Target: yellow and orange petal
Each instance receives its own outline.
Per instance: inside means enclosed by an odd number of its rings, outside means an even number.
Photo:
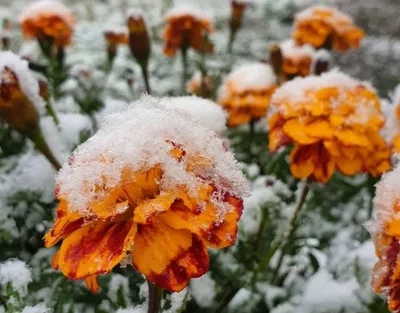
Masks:
[[[166,25],[164,31],[164,54],[172,58],[180,49],[186,49],[191,48],[202,53],[211,53],[214,51],[214,47],[208,37],[213,31],[209,18],[197,12],[183,11],[182,12],[178,9],[173,9],[167,13],[166,20]]]
[[[52,265],[70,279],[83,280],[94,293],[98,290],[97,276],[108,273],[123,260],[131,260],[133,266],[155,284],[170,291],[179,291],[186,287],[191,278],[202,276],[210,267],[207,247],[222,248],[235,244],[237,233],[237,224],[243,210],[243,200],[233,183],[242,185],[242,174],[231,172],[230,177],[222,174],[217,155],[210,157],[207,147],[197,153],[169,139],[158,139],[152,135],[152,140],[143,142],[139,136],[143,136],[142,130],[138,130],[138,137],[132,136],[143,120],[136,111],[144,108],[135,108],[127,121],[133,123],[129,136],[129,140],[136,140],[137,145],[144,144],[146,148],[142,151],[146,156],[157,142],[161,145],[149,155],[166,152],[163,158],[153,163],[147,155],[146,164],[134,169],[128,163],[124,166],[119,154],[112,155],[110,151],[119,137],[114,135],[110,139],[110,145],[103,154],[97,150],[104,142],[100,136],[99,142],[84,144],[93,148],[96,154],[81,148],[61,172],[57,184],[57,197],[60,201],[54,226],[45,236],[45,245],[49,247],[62,240],[60,248],[53,259]],[[147,114],[154,115],[156,119],[170,115],[166,126],[177,132],[181,127],[193,127],[193,121],[183,121],[177,112],[163,108],[147,108]],[[219,150],[218,154],[227,153],[214,133],[199,126],[201,133],[197,134],[197,139],[209,131],[209,140],[214,141],[213,149]],[[112,168],[116,171],[118,179],[101,171],[100,166],[107,172]],[[125,122],[113,120],[117,129],[125,130]],[[123,140],[124,146],[120,149],[129,149],[130,143]],[[97,179],[93,180],[91,166],[94,166]],[[163,129],[161,138],[172,133]],[[71,185],[72,177],[76,177],[77,183]],[[135,152],[139,149],[136,145],[131,145]],[[106,134],[100,130],[98,136]],[[231,166],[235,165],[233,157]]]
[[[309,44],[317,48],[326,48],[344,52],[350,49],[359,48],[360,42],[365,35],[362,29],[354,25],[352,19],[343,13],[333,8],[322,6],[316,6],[305,10],[295,15],[295,22],[294,31],[292,36],[298,45]]]
[[[276,77],[272,69],[269,65],[261,63],[250,63],[237,68],[228,75],[219,91],[217,102],[224,108],[228,114],[228,125],[234,127],[254,121],[258,120],[264,117],[268,109],[271,97],[276,88]]]
[[[71,10],[61,3],[62,2],[47,0],[42,0],[33,3],[22,12],[19,19],[23,33],[26,38],[35,38],[41,41],[51,39],[53,44],[59,47],[63,47],[70,44],[72,39],[74,24],[75,26],[75,17]]]
[[[384,117],[380,109],[380,102],[375,92],[370,86],[352,79],[346,75],[333,71],[319,76],[296,79],[283,85],[277,90],[272,99],[272,106],[275,113],[269,117],[269,148],[271,152],[275,152],[282,146],[295,143],[290,160],[291,171],[294,176],[301,179],[309,177],[319,182],[324,183],[328,181],[336,169],[345,175],[349,176],[368,171],[373,176],[378,176],[391,169],[390,151],[380,132],[384,122]]]

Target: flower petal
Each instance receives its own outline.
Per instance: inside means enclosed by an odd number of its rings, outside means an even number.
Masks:
[[[356,131],[349,129],[336,129],[334,132],[335,137],[344,145],[355,146],[367,147],[369,145],[369,141],[367,137],[365,135],[357,133]]]
[[[75,212],[69,213],[67,210],[67,203],[65,200],[61,200],[59,205],[57,209],[57,217],[54,225],[50,231],[44,236],[45,247],[50,247],[56,244],[60,240],[66,237],[78,229],[83,225],[84,221],[83,217],[79,213]]]
[[[85,277],[85,282],[89,290],[90,290],[94,293],[97,293],[99,288],[99,286],[97,280],[97,275],[92,275],[86,278]]]
[[[299,145],[295,145],[290,155],[290,166],[291,172],[296,178],[303,179],[309,177],[313,173],[315,166],[313,162],[313,156],[315,145],[309,145],[305,146]]]
[[[302,145],[309,145],[317,142],[321,140],[321,138],[313,137],[309,136],[306,132],[305,130],[306,126],[300,123],[298,119],[294,118],[289,120],[284,124],[283,128],[283,132],[288,136],[292,138],[293,140]]]
[[[363,168],[363,164],[362,159],[358,156],[353,157],[355,158],[349,158],[345,156],[334,157],[338,170],[343,174],[349,176],[351,176],[361,172]]]
[[[203,242],[194,234],[187,230],[175,230],[156,218],[154,223],[149,225],[138,225],[138,232],[135,238],[134,249],[132,253],[132,261],[137,270],[143,274],[150,280],[159,286],[170,291],[179,291],[186,287],[190,279],[195,277],[199,277],[205,273],[209,267],[209,259],[207,250]]]
[[[96,275],[109,272],[111,271],[113,267],[119,263],[126,253],[130,249],[137,229],[136,224],[131,220],[117,223],[102,222],[100,221],[92,223],[77,230],[64,240],[61,246],[58,263],[64,275],[71,279],[82,279],[92,275]]]

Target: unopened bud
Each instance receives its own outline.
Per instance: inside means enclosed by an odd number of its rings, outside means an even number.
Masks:
[[[129,39],[129,46],[132,54],[136,59],[140,63],[146,63],[151,53],[151,43],[148,31],[144,20],[142,14],[133,14],[128,17]]]
[[[231,14],[230,25],[231,31],[235,32],[241,27],[244,13],[245,9],[247,5],[247,2],[242,0],[243,1],[237,0],[232,0],[231,3]]]
[[[39,93],[42,98],[47,99],[50,97],[50,94],[47,81],[45,79],[41,78],[38,79],[39,85]]]
[[[276,75],[279,76],[281,72],[283,64],[283,55],[281,49],[278,44],[272,44],[270,47],[270,63],[273,68]]]

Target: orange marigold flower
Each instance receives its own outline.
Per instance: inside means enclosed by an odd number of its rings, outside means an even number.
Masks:
[[[213,44],[208,40],[207,35],[213,31],[210,19],[202,13],[195,10],[182,8],[176,8],[169,11],[166,15],[166,19],[167,23],[164,32],[164,38],[165,42],[164,47],[164,54],[170,57],[175,56],[178,50],[192,48],[197,51],[203,53],[212,53],[214,49]]]
[[[365,35],[362,29],[354,25],[351,18],[336,9],[324,6],[315,6],[296,14],[294,27],[293,38],[299,45],[310,44],[316,48],[323,48],[332,49],[344,52],[352,48],[359,48],[360,42]]]
[[[201,72],[195,72],[192,77],[188,82],[186,88],[187,92],[195,95],[207,97],[211,96],[212,90],[212,84],[211,80],[209,76],[203,76]],[[203,88],[204,90],[201,89]]]
[[[141,11],[135,10],[129,13],[128,23],[129,33],[129,46],[133,56],[134,56],[139,63],[147,61],[151,53],[151,43],[150,38],[143,15]]]
[[[45,236],[45,244],[48,248],[63,239],[60,249],[52,260],[53,267],[58,268],[70,279],[78,280],[84,279],[91,291],[98,291],[96,276],[110,272],[120,261],[129,262],[148,279],[161,287],[171,291],[180,291],[188,284],[190,279],[204,274],[209,269],[209,258],[206,246],[221,248],[230,246],[236,241],[237,224],[243,208],[242,197],[248,193],[248,183],[238,169],[232,154],[224,150],[221,140],[210,130],[177,112],[159,104],[160,100],[145,97],[128,110],[111,116],[95,135],[87,142],[80,146],[69,163],[64,165],[56,179],[57,197],[60,201],[54,226]]]
[[[313,58],[314,50],[312,46],[308,45],[298,46],[291,40],[288,40],[281,43],[280,48],[282,52],[283,58],[283,62],[282,67],[281,74],[284,80],[289,80],[297,76],[301,76],[303,77],[309,75],[312,62]]]
[[[56,45],[58,47],[63,47],[70,44],[73,32],[73,28],[75,23],[75,17],[70,9],[60,2],[53,0],[42,0],[33,3],[24,9],[19,18],[23,33],[26,38],[36,38],[41,42],[50,39],[52,44]]]
[[[372,288],[376,293],[384,295],[388,301],[388,307],[391,312],[400,312],[400,264],[398,261],[400,250],[399,238],[400,240],[400,221],[399,217],[400,205],[400,188],[399,184],[400,178],[400,168],[398,165],[395,169],[383,176],[382,180],[377,184],[374,202],[375,206],[373,219],[367,223],[367,227],[371,234],[375,245],[375,250],[378,260],[373,270],[372,277]]]
[[[18,56],[10,52],[0,52],[0,119],[16,130],[25,135],[30,135],[38,128],[39,122],[39,112],[44,109],[44,104],[39,95],[39,86],[38,82],[28,68],[28,62],[22,59]]]
[[[270,65],[262,63],[251,63],[242,66],[230,73],[225,80],[223,85],[219,91],[217,102],[228,112],[228,125],[233,127],[248,123],[259,119],[265,117],[270,101],[271,96],[276,88],[276,77]]]
[[[357,81],[348,76],[337,71],[324,73],[320,76],[311,76],[304,78],[297,78],[284,84],[277,90],[272,98],[269,122],[269,151],[274,152],[282,146],[294,143],[294,147],[290,156],[290,165],[292,174],[299,179],[310,177],[315,180],[323,183],[328,181],[336,169],[345,175],[352,175],[363,172],[368,172],[374,176],[380,175],[391,168],[390,157],[390,151],[380,133],[384,123],[384,117],[380,110],[380,102],[373,88],[368,84]]]
[[[128,33],[126,29],[124,28],[119,29],[113,28],[114,29],[109,29],[104,31],[104,35],[107,45],[107,51],[109,60],[113,60],[116,55],[118,45],[128,44]]]

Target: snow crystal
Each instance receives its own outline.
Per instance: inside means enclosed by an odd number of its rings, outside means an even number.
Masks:
[[[27,288],[28,284],[32,281],[31,273],[26,263],[17,259],[12,259],[0,264],[0,285],[5,286],[10,282],[12,286],[21,296],[26,296]]]
[[[367,227],[370,232],[373,236],[378,232],[384,231],[382,230],[386,222],[392,219],[396,215],[395,208],[400,200],[400,163],[390,172],[388,172],[383,175],[380,181],[376,186],[376,189],[374,201],[374,212],[373,219],[367,223]]]
[[[41,113],[43,112],[45,105],[42,99],[39,94],[39,84],[34,75],[31,71],[28,66],[28,62],[22,59],[17,55],[9,51],[4,52],[0,52],[0,73],[7,67],[15,74],[18,80],[21,90],[24,94],[33,104],[38,112]],[[0,81],[0,85],[7,82],[7,77],[0,74]]]
[[[74,20],[72,11],[66,6],[62,3],[54,0],[42,0],[31,3],[32,4],[25,8],[25,10],[21,13],[19,17],[19,21],[22,25],[26,20],[31,20],[41,19],[42,17],[49,16],[57,15],[64,19],[64,21],[68,23],[70,27],[74,27]]]
[[[191,5],[185,4],[181,4],[183,5],[177,6],[168,10],[165,15],[165,19],[170,19],[185,16],[192,16],[198,19],[210,22],[210,18],[208,14],[204,11]]]
[[[143,305],[139,305],[139,306],[128,308],[123,309],[119,309],[115,312],[118,313],[147,313],[147,307]]]
[[[228,308],[233,309],[238,307],[246,303],[246,301],[248,301],[252,295],[252,294],[248,289],[242,288],[241,288],[232,299],[229,303]]]
[[[186,114],[195,121],[218,133],[222,133],[226,128],[226,114],[222,108],[213,101],[194,96],[185,96],[183,97],[178,97],[162,98],[163,103],[164,103],[168,106],[166,107],[175,109],[184,114]]]
[[[314,48],[310,45],[306,44],[298,47],[294,41],[289,39],[284,41],[280,44],[280,48],[284,57],[286,58],[295,59],[312,58],[315,52]]]
[[[201,277],[196,279],[192,279],[190,285],[191,294],[196,301],[199,306],[202,307],[207,308],[212,306],[214,302],[214,298],[216,294],[216,282],[212,279],[210,274],[207,273]]]
[[[48,313],[51,311],[42,304],[38,304],[40,305],[25,307],[21,313]]]
[[[271,66],[267,64],[261,63],[249,63],[238,67],[226,77],[224,86],[229,85],[234,92],[241,93],[252,90],[252,91],[256,91],[268,89],[273,86],[276,82],[276,76]],[[219,96],[223,98],[228,90],[221,88]]]
[[[340,312],[342,308],[345,308],[352,311],[358,308],[359,303],[355,293],[358,288],[358,283],[354,278],[347,281],[336,281],[330,273],[325,269],[321,269],[314,275],[310,279],[306,285],[301,305],[298,312],[303,313],[332,312]]]
[[[353,21],[351,17],[343,13],[332,7],[320,5],[321,6],[314,6],[300,12],[295,15],[295,23],[297,23],[309,20],[319,18],[317,19],[322,19],[325,21],[331,22],[332,24],[336,24],[339,20],[341,23],[345,23],[349,24],[353,23]],[[315,11],[328,11],[333,13],[332,16],[328,17],[324,15],[323,17],[316,17],[314,14]]]
[[[148,170],[158,164],[163,170],[163,176],[160,182],[161,189],[172,190],[182,184],[187,185],[189,193],[196,195],[202,182],[193,173],[186,171],[185,162],[177,162],[170,154],[171,142],[183,147],[187,156],[194,156],[199,155],[212,162],[213,166],[209,168],[193,169],[201,172],[203,178],[207,183],[211,183],[219,190],[240,197],[248,194],[248,184],[243,174],[239,171],[233,154],[223,148],[222,140],[216,137],[215,133],[202,125],[186,118],[175,110],[167,109],[160,100],[148,96],[144,96],[125,111],[108,116],[103,123],[98,132],[74,152],[72,164],[65,164],[56,178],[56,183],[59,187],[60,195],[66,198],[70,205],[70,209],[84,212],[91,201],[105,196],[107,190],[117,187],[120,183],[121,177],[121,169],[128,168],[133,172]],[[219,204],[218,195],[215,195],[215,205]],[[228,208],[221,208],[221,217]]]
[[[126,299],[130,299],[128,293],[130,289],[129,288],[129,280],[125,276],[118,274],[114,273],[113,275],[112,273],[111,279],[109,283],[108,298],[112,300],[113,302],[117,303],[120,290],[121,290],[122,287],[122,292],[125,296]]]

